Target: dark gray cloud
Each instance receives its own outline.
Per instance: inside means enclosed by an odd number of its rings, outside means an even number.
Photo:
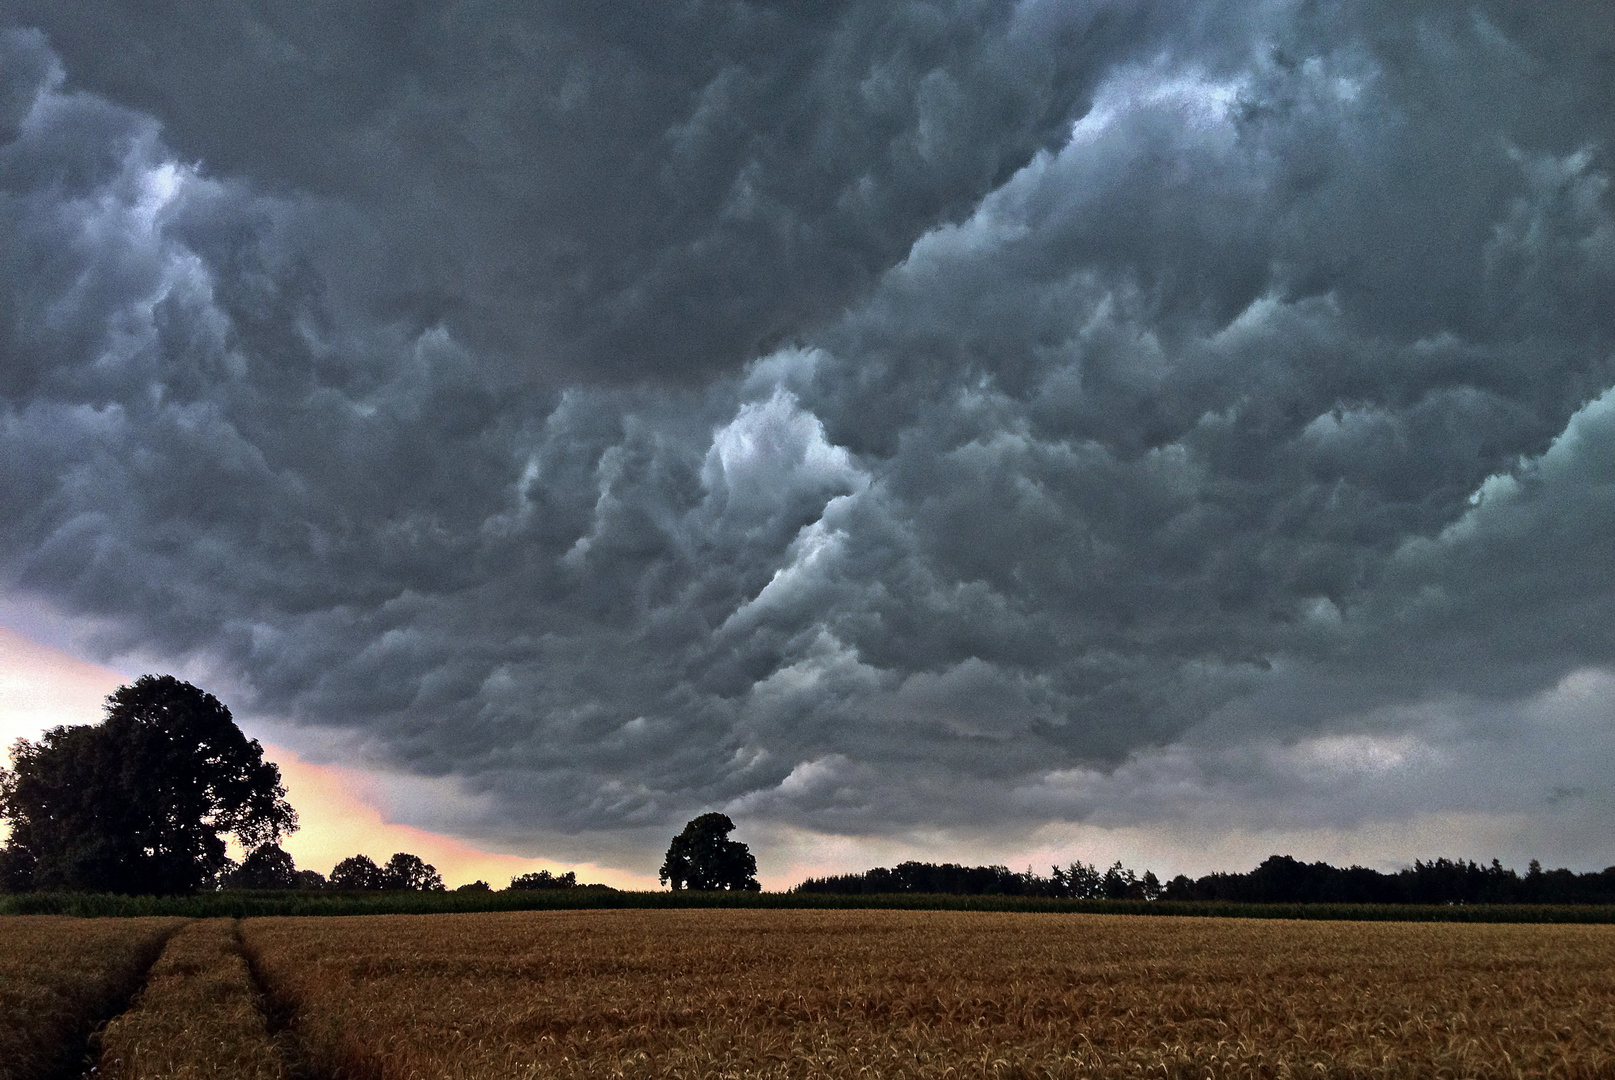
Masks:
[[[418,820],[506,839],[656,835],[691,810],[721,805],[758,822],[853,834],[1077,819],[1137,824],[1199,813],[1316,825],[1431,812],[1536,813],[1561,788],[1596,809],[1612,795],[1594,779],[1567,785],[1546,695],[1577,671],[1615,666],[1608,536],[1614,535],[1615,209],[1609,189],[1615,35],[1595,4],[1525,16],[1515,7],[1018,4],[675,7],[422,9],[386,23],[225,7],[213,18],[16,7],[0,101],[1,564],[7,589],[100,625],[99,648],[206,657],[293,740],[338,730],[397,767],[457,784],[465,805],[418,809]],[[1562,736],[1607,762],[1596,702]],[[1418,774],[1377,762],[1447,761]]]
[[[352,245],[386,253],[325,252],[327,283],[357,315],[428,325],[436,323],[524,370],[589,379],[687,381],[727,369],[851,299],[932,223],[961,215],[1040,147],[1057,145],[1091,87],[1114,57],[1149,47],[1161,21],[1130,4],[883,3],[499,3],[387,5],[357,13],[339,5],[189,4],[97,10],[19,2],[16,16],[45,28],[81,86],[160,117],[175,153],[217,175],[244,175],[271,191],[313,194],[341,202]]]

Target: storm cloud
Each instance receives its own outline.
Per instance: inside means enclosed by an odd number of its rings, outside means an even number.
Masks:
[[[0,584],[96,630],[86,648],[201,660],[238,686],[244,710],[308,747],[346,742],[403,773],[446,780],[463,799],[413,811],[420,822],[499,840],[656,836],[705,807],[767,826],[862,836],[924,828],[1027,829],[1049,821],[1282,821],[1326,827],[1452,811],[1519,815],[1581,843],[1615,801],[1615,559],[1615,197],[1615,29],[1601,5],[938,3],[428,6],[356,15],[321,5],[74,9],[14,2],[0,52]]]

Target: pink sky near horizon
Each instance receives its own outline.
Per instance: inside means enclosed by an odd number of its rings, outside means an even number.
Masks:
[[[450,888],[479,879],[501,889],[517,874],[546,869],[556,872],[575,870],[580,881],[596,881],[623,888],[653,888],[655,880],[589,864],[572,864],[485,850],[464,838],[389,821],[372,793],[376,780],[367,770],[309,761],[288,747],[264,743],[265,756],[279,765],[291,804],[299,811],[300,828],[282,842],[299,867],[327,873],[339,860],[361,852],[381,863],[398,850],[416,854],[437,868]],[[15,629],[0,626],[0,747],[8,749],[16,738],[34,739],[50,727],[94,722],[101,717],[105,697],[133,676],[80,658],[35,641]]]

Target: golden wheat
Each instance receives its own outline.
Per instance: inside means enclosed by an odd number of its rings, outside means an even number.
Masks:
[[[135,990],[167,934],[184,921],[179,919],[153,918],[94,920],[54,916],[10,916],[0,919],[0,1080],[27,1080],[55,1073],[71,1063],[63,1059],[77,1047],[89,1028]]]
[[[1345,923],[940,912],[705,911],[517,913],[248,921],[243,934],[272,992],[294,1006],[296,1030],[318,1067],[337,1075],[382,1080],[422,1077],[1232,1077],[1615,1076],[1615,926]]]
[[[190,923],[170,940],[131,1009],[109,1023],[102,1040],[100,1074],[110,1080],[143,1080],[229,1077],[241,1080],[280,1080],[286,1074],[271,1039],[238,944],[234,919],[211,919]]]

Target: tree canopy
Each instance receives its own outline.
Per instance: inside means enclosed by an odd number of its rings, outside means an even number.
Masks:
[[[384,888],[382,872],[373,860],[361,853],[343,860],[335,866],[328,880],[329,887],[336,890],[350,891],[365,890],[379,890]]]
[[[735,827],[731,819],[722,813],[711,812],[692,819],[671,843],[659,875],[661,882],[677,890],[685,888],[700,890],[759,890],[755,859],[746,844],[727,838]]]
[[[400,852],[394,854],[385,866],[381,868],[384,889],[415,891],[444,891],[445,887],[440,874],[435,867],[413,854]]]
[[[1147,869],[1141,877],[1117,862],[1107,870],[1077,861],[1064,868],[1055,865],[1049,877],[1013,871],[1002,865],[975,867],[910,861],[891,868],[877,867],[862,873],[807,879],[791,891],[801,893],[875,894],[908,893],[1031,896],[1089,899],[1281,903],[1459,904],[1498,903],[1605,904],[1615,902],[1615,865],[1600,872],[1575,873],[1567,869],[1544,871],[1534,859],[1524,876],[1494,860],[1487,866],[1468,861],[1439,858],[1387,873],[1359,866],[1337,868],[1323,862],[1307,864],[1287,855],[1273,855],[1247,873],[1213,873],[1194,880],[1182,874],[1163,884]]]
[[[530,891],[571,889],[578,887],[575,870],[557,875],[545,869],[536,872],[517,875],[510,880],[509,889]]]
[[[394,854],[384,866],[379,866],[367,856],[360,854],[345,859],[334,868],[329,880],[329,888],[340,890],[444,891],[444,885],[437,869],[414,854],[400,852]]]
[[[298,825],[275,763],[264,761],[260,744],[241,733],[227,708],[211,694],[171,676],[147,675],[109,695],[103,723],[52,728],[35,743],[21,738],[12,747],[12,768],[0,770],[0,816],[10,822],[11,832],[0,870],[11,888],[67,889],[132,894],[189,892],[213,881],[227,865],[226,835],[251,848],[276,841]]]
[[[262,890],[279,890],[294,889],[299,886],[299,875],[292,856],[276,844],[263,844],[249,852],[238,869],[228,876],[226,884],[232,888]]]

